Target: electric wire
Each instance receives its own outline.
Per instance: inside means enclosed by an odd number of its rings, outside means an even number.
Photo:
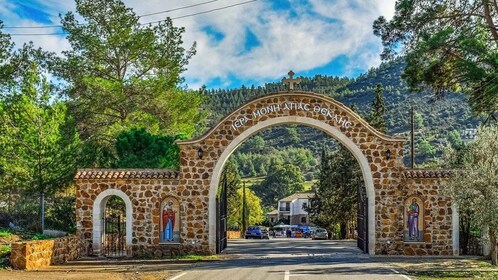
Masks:
[[[173,20],[196,16],[213,12],[228,9],[234,7],[243,5],[258,1],[260,0],[251,0],[243,2],[234,4],[212,9],[185,15],[170,18]],[[142,15],[138,17],[143,17],[155,15],[194,7],[218,1],[220,0],[212,0],[210,1],[202,2],[200,3],[163,11]],[[31,29],[54,28],[62,28],[62,25],[47,25],[43,26],[6,26],[2,29]],[[69,33],[63,32],[57,32],[55,33],[7,33],[8,35],[15,36],[39,36],[62,35],[66,35]],[[141,26],[159,23],[166,20],[159,20],[157,21],[153,21],[140,24]]]

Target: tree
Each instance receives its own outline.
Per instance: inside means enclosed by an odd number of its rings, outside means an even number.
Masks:
[[[229,159],[221,175],[221,183],[226,183],[227,191],[227,204],[228,226],[234,228],[241,228],[242,226],[243,193],[241,177],[235,162],[233,159]],[[246,211],[248,223],[252,225],[261,223],[263,220],[263,212],[260,198],[255,195],[254,191],[246,187],[246,201],[247,209]]]
[[[130,130],[121,132],[118,136],[115,144],[116,148],[117,158],[116,167],[121,168],[167,168],[178,169],[179,165],[179,147],[174,143],[177,140],[186,138],[182,136],[172,136],[154,135],[147,132],[142,128],[134,128]]]
[[[4,85],[12,80],[11,77],[12,65],[7,62],[11,54],[11,49],[12,51],[13,44],[10,39],[11,39],[9,35],[2,32],[4,24],[0,19],[0,86]],[[0,93],[1,95],[1,90]]]
[[[171,135],[185,134],[191,136],[204,115],[199,108],[202,101],[201,96],[195,92],[187,91],[178,86],[182,81],[180,75],[186,68],[188,61],[195,52],[195,45],[186,51],[183,47],[182,34],[185,29],[174,27],[170,18],[153,25],[142,25],[139,21],[139,17],[119,0],[76,0],[76,11],[79,16],[70,12],[61,17],[64,31],[68,33],[68,40],[71,46],[70,50],[63,52],[64,58],[54,58],[53,67],[56,74],[68,83],[64,91],[70,101],[72,111],[77,119],[79,130],[83,138],[111,144],[119,132],[136,127],[144,127],[148,132],[156,134],[160,132]],[[80,16],[84,21],[79,21]]]
[[[274,165],[268,173],[267,177],[258,185],[254,185],[253,189],[257,196],[261,198],[264,207],[275,207],[279,199],[280,199],[296,192],[304,191],[303,182],[304,184],[304,177],[299,167],[291,164],[285,164],[283,165]]]
[[[53,88],[40,73],[40,68],[33,62],[30,67],[19,82],[12,88],[11,94],[4,97],[0,111],[0,143],[2,150],[2,157],[9,160],[2,160],[7,175],[3,178],[9,178],[13,181],[7,182],[10,186],[16,185],[16,193],[34,194],[39,192],[41,199],[42,231],[44,227],[43,211],[45,194],[52,194],[68,185],[74,177],[78,155],[79,140],[75,125],[64,104],[53,97]]]
[[[319,180],[315,187],[315,196],[310,199],[310,205],[307,209],[311,218],[314,223],[331,231],[335,231],[336,224],[340,224],[340,238],[346,237],[347,233],[347,229],[351,227],[356,215],[357,191],[357,183],[361,178],[361,172],[358,164],[356,160],[349,151],[340,145],[340,149],[331,155],[327,154],[325,150],[322,150]]]
[[[401,0],[396,2],[394,17],[389,22],[383,17],[379,17],[373,24],[374,34],[380,37],[384,46],[383,59],[390,60],[394,59],[400,55],[406,56],[406,66],[403,74],[412,90],[419,90],[427,86],[431,87],[438,97],[449,91],[462,91],[468,94],[470,104],[475,112],[488,114],[491,118],[496,118],[495,113],[498,109],[498,48],[498,31],[497,27],[498,15],[498,6],[496,1],[487,0],[475,1],[470,0],[454,1],[424,0]]]
[[[498,249],[497,245],[498,227],[498,152],[498,146],[495,141],[498,137],[498,127],[481,127],[478,135],[474,142],[469,143],[467,148],[464,150],[465,154],[463,158],[463,169],[456,171],[454,175],[448,182],[445,191],[452,199],[458,208],[459,212],[470,214],[471,220],[482,229],[488,229],[490,245],[490,254],[493,265],[497,265],[497,257]]]
[[[383,89],[382,84],[377,84],[375,91],[375,97],[372,103],[372,108],[371,113],[369,119],[369,123],[375,128],[383,133],[387,133],[387,128],[386,124],[385,119],[386,108],[383,95]]]

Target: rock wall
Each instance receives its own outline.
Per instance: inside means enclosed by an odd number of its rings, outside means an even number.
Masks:
[[[14,269],[22,269],[31,270],[46,267],[55,264],[60,264],[81,257],[84,253],[84,242],[76,236],[69,236],[50,240],[44,240],[20,242],[13,243],[10,260],[11,264]]]
[[[168,170],[130,170],[82,170],[78,171],[75,182],[77,186],[76,209],[77,234],[88,244],[87,251],[89,255],[96,254],[93,234],[94,222],[93,217],[94,207],[99,207],[95,201],[100,194],[107,190],[116,190],[121,192],[131,200],[132,223],[131,232],[131,242],[127,244],[128,255],[135,256],[172,256],[189,252],[200,254],[209,254],[206,229],[208,217],[206,209],[208,202],[208,190],[202,190],[197,186],[190,186],[179,180],[177,172]],[[173,197],[179,200],[180,208],[180,243],[160,243],[160,204],[166,197]],[[104,211],[103,207],[98,211]]]
[[[376,190],[376,225],[377,229],[376,236],[376,254],[385,255],[441,255],[448,256],[453,254],[452,205],[450,199],[441,193],[442,186],[452,173],[444,170],[406,170],[400,174],[399,180],[394,180],[389,184],[385,184]],[[423,201],[423,216],[418,218],[423,220],[423,226],[420,230],[424,230],[423,241],[405,241],[403,235],[406,225],[407,210],[405,206],[406,198],[417,197]]]

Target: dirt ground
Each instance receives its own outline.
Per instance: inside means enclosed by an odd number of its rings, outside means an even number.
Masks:
[[[83,280],[163,280],[179,272],[188,268],[198,261],[191,260],[176,260],[166,259],[160,260],[156,259],[152,260],[138,260],[94,259],[81,259],[83,260],[72,261],[65,264],[32,271],[7,270],[0,270],[0,279],[5,280],[30,280],[37,279],[72,280],[74,279]]]

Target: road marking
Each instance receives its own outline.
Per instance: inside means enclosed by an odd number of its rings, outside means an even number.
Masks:
[[[284,276],[284,280],[289,280],[290,274],[291,273],[287,270],[286,269]]]
[[[391,268],[390,270],[402,277],[408,280],[412,280],[411,278],[406,275],[402,274],[398,271],[394,269]]]
[[[187,274],[187,272],[185,272],[180,274],[176,276],[175,275],[172,279],[171,277],[170,280],[174,280],[178,279],[183,276]]]

